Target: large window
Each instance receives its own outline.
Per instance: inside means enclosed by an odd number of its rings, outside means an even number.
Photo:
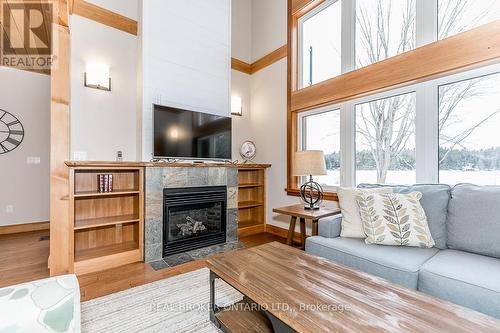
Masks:
[[[397,83],[398,87],[390,90],[383,84],[385,71],[398,72],[405,78],[405,68],[390,66],[391,60],[379,64],[366,78],[370,84],[359,78],[367,72],[362,70],[354,74],[305,90],[300,89],[338,75],[382,61],[408,51],[500,19],[500,0],[332,0],[322,2],[312,9],[305,7],[292,13],[292,32],[298,29],[297,44],[291,39],[292,48],[297,48],[298,60],[292,57],[290,72],[293,84],[290,94],[290,110],[295,117],[289,117],[292,139],[288,141],[298,143],[288,151],[293,156],[293,150],[318,149],[326,152],[329,175],[318,180],[325,185],[355,186],[361,183],[411,184],[418,183],[443,183],[453,185],[464,181],[481,185],[500,185],[500,64],[465,70],[424,82],[418,77]],[[296,193],[297,179],[290,174],[288,178],[289,193]],[[317,104],[324,108],[311,111]],[[325,109],[327,102],[336,104]],[[473,64],[472,60],[461,68]],[[470,47],[476,47],[472,41]]]
[[[496,0],[438,0],[438,39],[442,39],[496,20],[500,18],[500,1]]]
[[[415,132],[416,100],[415,92],[402,95],[395,96],[356,105],[356,183],[387,183],[402,184],[415,183],[416,179],[415,150]]]
[[[332,110],[322,110],[315,112],[301,115],[301,124],[302,150],[320,150],[324,151],[328,176],[324,176],[314,177],[318,183],[328,186],[338,186],[340,182],[340,110],[336,109]]]
[[[301,49],[300,53],[301,67],[301,87],[306,87],[331,78],[341,74],[341,26],[342,22],[341,9],[341,0],[334,1],[326,1],[326,3],[300,20],[300,29]]]
[[[415,0],[356,0],[356,35],[355,40],[356,68],[360,68],[365,66],[388,58],[413,49],[415,48],[416,31],[415,27],[416,21],[416,13]]]
[[[439,86],[439,182],[453,185],[462,182],[468,182],[480,185],[500,185],[500,74],[494,74]]]

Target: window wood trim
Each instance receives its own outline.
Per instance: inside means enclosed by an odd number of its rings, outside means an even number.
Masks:
[[[288,44],[287,103],[287,187],[286,191],[288,195],[298,195],[298,177],[293,176],[293,159],[298,146],[298,134],[297,113],[327,105],[341,103],[361,97],[438,78],[471,69],[500,62],[500,20],[495,21],[445,39],[437,41],[357,70],[346,73],[331,79],[303,89],[298,89],[298,59],[299,55],[298,38],[298,19],[327,0],[288,0]],[[326,193],[325,197],[328,201],[337,199],[336,193]]]

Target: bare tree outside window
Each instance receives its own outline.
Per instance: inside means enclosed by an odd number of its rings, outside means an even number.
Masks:
[[[391,178],[390,182],[415,182],[415,146],[414,142],[415,130],[415,94],[412,93],[363,104],[356,106],[356,158],[357,182],[371,182],[386,183],[389,170],[410,171],[410,179]],[[415,25],[416,9],[414,0],[358,0],[356,12],[356,64],[358,68],[383,60],[387,58],[410,50],[415,47]]]
[[[440,40],[451,36],[471,29],[498,19],[500,19],[500,1],[496,0],[438,0],[438,39]]]
[[[356,164],[358,181],[372,180],[381,183],[391,182],[410,183],[415,181],[412,170],[415,170],[415,148],[414,144],[415,126],[415,109],[414,94],[407,94],[365,104],[357,107],[356,118]],[[359,68],[415,48],[415,0],[358,0],[356,20],[356,63]],[[465,82],[439,87],[439,114],[440,142],[448,151],[440,152],[441,163],[458,147],[468,139],[473,138],[475,133],[497,116],[499,109],[481,113],[473,122],[463,122],[463,104],[474,97],[477,102],[484,96],[486,87],[482,78]],[[497,14],[490,14],[491,9],[499,5],[500,1],[439,0],[439,26],[438,37],[443,38],[461,32],[489,20]],[[446,129],[457,123],[465,124],[458,133],[451,134]],[[376,172],[376,177],[362,176],[363,172]],[[389,171],[395,171],[394,175],[388,179]]]
[[[357,105],[356,110],[356,178],[359,183],[387,183],[398,183],[402,182],[411,183],[416,181],[415,148],[415,133],[416,97],[415,92],[403,95],[396,96]],[[389,177],[389,170],[393,171]]]
[[[481,77],[448,84],[439,87],[439,123],[440,127],[439,146],[439,172],[440,182],[454,185],[463,182],[468,182],[480,185],[500,185],[500,137],[497,132],[500,127],[500,74],[494,74]]]

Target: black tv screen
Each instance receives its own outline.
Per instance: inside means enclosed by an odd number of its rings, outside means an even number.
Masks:
[[[231,159],[231,118],[186,110],[169,107],[154,105],[153,111],[154,143],[154,158],[206,159]]]

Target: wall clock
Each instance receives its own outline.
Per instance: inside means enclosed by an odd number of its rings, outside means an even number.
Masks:
[[[256,148],[255,144],[251,141],[245,141],[241,146],[240,150],[240,154],[246,161],[250,161],[255,157],[256,153]]]
[[[16,117],[10,113],[4,110],[0,109],[0,155],[7,153],[17,148],[22,142],[24,138],[24,128],[20,121]]]

